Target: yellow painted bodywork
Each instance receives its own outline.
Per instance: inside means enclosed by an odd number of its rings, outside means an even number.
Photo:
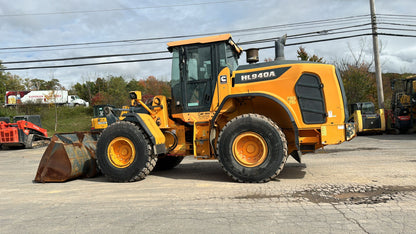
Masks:
[[[328,145],[339,144],[345,141],[345,125],[343,124],[326,124],[321,126],[321,144],[324,145]]]
[[[216,42],[221,41],[228,41],[228,43],[232,46],[233,46],[237,53],[241,54],[243,50],[232,41],[231,34],[220,34],[222,35],[217,35],[206,37],[189,39],[185,40],[171,42],[167,43],[168,47],[168,48],[185,45],[194,44],[203,44]]]
[[[383,109],[379,109],[378,108],[377,113],[380,116],[381,120],[381,127],[380,131],[385,131],[386,129],[386,123],[385,110]]]
[[[268,117],[280,127],[285,135],[287,141],[289,153],[296,151],[309,152],[321,148],[326,145],[337,144],[347,141],[345,118],[344,103],[334,66],[325,64],[311,63],[298,63],[276,65],[272,62],[270,66],[259,67],[254,69],[232,71],[228,68],[224,68],[218,75],[209,111],[199,112],[180,113],[169,115],[168,108],[168,99],[164,96],[155,96],[151,106],[147,106],[139,100],[131,104],[139,104],[145,107],[151,114],[138,114],[155,137],[157,144],[165,144],[167,149],[177,145],[166,154],[173,156],[193,155],[199,159],[212,159],[216,157],[216,144],[220,130],[230,121],[237,116],[248,113],[256,113]],[[322,89],[326,111],[326,122],[317,124],[309,124],[304,122],[295,89],[295,85],[304,73],[316,75],[323,85]],[[245,83],[236,83],[234,79],[238,73],[259,72],[284,67],[290,67],[285,73],[276,79]],[[180,121],[188,124],[183,125]]]
[[[208,122],[194,122],[193,135],[194,140],[193,141],[193,155],[198,158],[202,158],[205,159],[210,158],[211,154],[210,150],[209,139],[210,126]]]
[[[384,132],[386,129],[386,122],[385,113],[384,109],[378,109],[376,112],[377,115],[380,116],[381,125],[380,128],[374,128],[368,129],[364,128],[363,118],[362,115],[361,110],[358,110],[354,111],[354,112],[350,118],[355,124],[356,131],[357,133],[368,132]]]
[[[345,130],[344,125],[345,119],[344,104],[338,81],[336,77],[335,67],[331,65],[312,63],[295,63],[293,64],[286,64],[242,71],[242,73],[266,70],[282,67],[291,67],[282,76],[274,80],[267,80],[253,83],[237,84],[230,91],[230,95],[241,93],[261,93],[278,100],[285,106],[292,116],[299,132],[299,141],[301,145],[304,144],[314,145],[316,149],[328,144],[337,144],[345,141]],[[303,121],[301,112],[294,88],[297,81],[304,73],[313,74],[319,77],[323,86],[323,92],[327,116],[326,123],[320,124],[308,124]],[[273,105],[271,101],[262,98],[258,101],[252,100],[253,104],[250,107],[255,109],[253,113],[261,113],[270,118],[281,127],[288,139],[289,152],[295,150],[295,144],[296,140],[290,133],[294,131],[289,118],[285,115],[282,107],[270,108]],[[319,134],[323,126],[330,130],[326,136]],[[238,71],[232,74],[234,75],[239,72]]]
[[[92,118],[91,121],[91,129],[94,130],[103,130],[107,128],[108,127],[107,120],[105,117],[95,117],[97,118]]]
[[[165,144],[165,137],[163,133],[152,117],[152,116],[147,114],[143,114],[139,113],[139,117],[143,120],[144,123],[147,127],[155,139],[156,145],[163,144]]]
[[[217,111],[219,112],[215,120],[215,125],[209,127],[217,129],[214,139],[215,145],[218,134],[228,121],[237,116],[247,113],[257,113],[266,116],[271,119],[283,130],[288,142],[288,152],[299,150],[297,144],[311,146],[303,151],[306,152],[311,151],[321,148],[326,145],[334,144],[338,144],[346,141],[346,130],[344,104],[341,92],[341,88],[336,77],[335,67],[331,65],[314,63],[294,63],[269,66],[246,70],[239,70],[232,72],[227,68],[224,68],[217,77],[217,83],[215,88],[211,106],[209,112],[198,112],[174,114],[173,117],[192,124],[205,121],[211,124],[211,121]],[[299,78],[305,73],[313,74],[319,77],[323,86],[323,92],[325,103],[327,117],[325,123],[319,124],[308,124],[303,121],[301,112],[294,87]],[[233,80],[238,73],[258,72],[258,71],[274,69],[282,67],[291,67],[283,75],[276,79],[272,80],[267,80],[249,83],[233,84]],[[194,155],[199,157],[202,150],[194,149]],[[194,139],[200,138],[198,131],[194,131]],[[296,136],[293,124],[296,124],[298,136]],[[194,148],[199,146],[194,140]],[[211,149],[211,159],[214,154],[213,149]],[[270,98],[277,100],[282,104],[277,103]],[[223,75],[223,82],[219,79]],[[286,113],[289,112],[293,119]],[[227,79],[224,83],[224,75]],[[206,148],[208,146],[200,146]]]
[[[167,104],[167,100],[165,96],[158,95],[153,98],[152,107],[153,117],[158,124],[159,128],[164,129],[169,128],[169,118]]]
[[[296,64],[286,64],[269,67],[265,67],[261,69],[254,69],[234,72],[233,75],[237,73],[244,73],[265,70],[282,67],[286,67],[290,66],[291,68],[280,77],[274,80],[268,80],[254,83],[236,84],[235,87],[230,90],[230,95],[241,93],[261,93],[277,99],[283,103],[290,111],[299,129],[320,129],[321,124],[307,124],[303,122],[298,102],[296,100],[296,96],[294,88],[296,83],[301,75],[306,73],[318,75],[324,85],[323,89],[328,116],[326,121],[329,123],[344,123],[345,118],[344,107],[339,85],[337,80],[334,66],[330,65],[313,63],[298,63]]]

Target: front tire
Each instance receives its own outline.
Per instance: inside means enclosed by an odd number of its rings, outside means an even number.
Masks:
[[[131,182],[144,179],[153,169],[158,158],[153,154],[150,141],[140,128],[132,123],[123,121],[114,123],[104,130],[100,138],[97,143],[97,163],[100,170],[110,181],[121,182]]]
[[[258,183],[263,182],[267,182],[276,177],[282,170],[288,156],[287,151],[287,142],[285,136],[279,127],[271,120],[264,116],[256,114],[244,114],[233,119],[226,124],[220,133],[217,145],[219,161],[226,173],[236,181],[241,182],[253,182]]]

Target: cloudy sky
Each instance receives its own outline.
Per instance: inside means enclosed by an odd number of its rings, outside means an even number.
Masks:
[[[199,0],[161,0],[157,1],[143,0],[130,1],[124,0],[69,0],[65,1],[49,0],[0,0],[0,58],[7,68],[64,65],[168,57],[170,53],[123,57],[113,57],[97,59],[61,61],[57,62],[6,64],[13,61],[67,58],[100,55],[150,52],[166,50],[166,43],[175,39],[167,39],[136,41],[130,40],[231,32],[235,41],[240,43],[276,37],[288,34],[287,45],[370,33],[369,0]],[[375,0],[379,23],[379,32],[398,35],[394,36],[380,35],[382,72],[416,73],[416,37],[403,37],[416,35],[416,8],[413,0]],[[147,62],[115,64],[108,65],[9,71],[23,78],[37,78],[47,80],[55,78],[68,88],[73,84],[111,75],[122,75],[129,78],[141,79],[153,74],[159,79],[170,80],[170,60]],[[316,54],[331,63],[343,60],[352,60],[360,56],[366,61],[372,61],[372,40],[370,36],[363,36],[315,43],[303,44],[307,52]],[[286,46],[285,54],[287,59],[296,59],[296,51],[300,45]],[[274,56],[274,51],[270,49],[260,50],[260,60]],[[273,46],[272,42],[258,44],[243,44],[242,48]],[[239,61],[244,64],[245,55]],[[53,46],[75,44],[71,46]]]

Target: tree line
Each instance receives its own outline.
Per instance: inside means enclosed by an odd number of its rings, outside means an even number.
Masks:
[[[92,105],[109,104],[121,106],[129,103],[128,91],[136,90],[142,91],[144,99],[148,98],[154,95],[164,95],[170,98],[170,82],[162,81],[153,76],[136,80],[136,79],[129,80],[121,76],[109,76],[105,77],[98,77],[94,81],[78,82],[69,89],[70,94],[75,94],[87,101]],[[358,56],[351,56],[355,60],[342,60],[333,62],[339,71],[343,81],[348,103],[364,102],[371,101],[377,105],[377,93],[375,75],[370,69],[373,63],[364,60],[361,54]],[[23,79],[16,75],[0,70],[0,101],[4,104],[4,95],[7,90],[55,90],[66,89],[60,84],[59,80],[54,78],[48,81],[36,78],[32,79],[28,78]],[[383,84],[386,108],[389,108],[392,91],[390,87],[390,81],[394,79],[407,77],[411,74],[384,73],[383,76]],[[314,54],[309,54],[302,46],[297,51],[297,56],[299,60],[303,60],[322,63],[326,63],[325,59]],[[0,60],[0,68],[3,67]]]
[[[68,90],[70,94],[75,94],[87,101],[92,105],[111,104],[111,105],[120,106],[130,104],[128,91],[138,90],[142,92],[144,98],[148,98],[154,95],[164,95],[170,98],[170,83],[165,81],[159,81],[156,77],[152,76],[138,80],[134,79],[129,80],[121,76],[108,76],[106,77],[98,77],[93,81],[79,82],[74,85]],[[36,78],[31,79],[29,78],[24,79],[16,75],[0,70],[0,102],[4,104],[5,92],[8,91],[20,91],[27,90],[31,91],[38,90],[65,90],[66,88],[62,85],[58,79],[54,78],[50,80],[44,80]],[[0,67],[4,67],[1,64],[0,62]]]
[[[152,76],[146,77],[148,78],[138,80],[134,79],[128,81],[121,76],[109,76],[105,78],[98,78],[94,81],[89,81],[82,83],[77,83],[72,86],[71,90],[84,100],[89,100],[92,105],[109,104],[117,106],[126,105],[130,103],[129,94],[128,96],[129,91],[141,91],[144,100],[154,95],[164,95],[170,98],[170,83],[165,81],[161,81]]]

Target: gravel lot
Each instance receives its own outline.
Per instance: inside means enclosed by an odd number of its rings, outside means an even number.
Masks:
[[[54,183],[42,184],[32,182],[45,147],[29,150],[0,150],[0,175],[2,179],[0,183],[0,233],[205,233],[297,233],[301,232],[326,233],[415,233],[416,227],[416,133],[406,135],[386,135],[360,136],[349,142],[334,146],[330,146],[313,154],[304,154],[301,165],[291,158],[276,180],[263,184],[243,184],[233,182],[223,171],[217,161],[198,161],[190,157],[185,159],[182,164],[173,170],[153,173],[143,181],[132,183],[112,183],[101,177],[74,180],[64,183]]]

